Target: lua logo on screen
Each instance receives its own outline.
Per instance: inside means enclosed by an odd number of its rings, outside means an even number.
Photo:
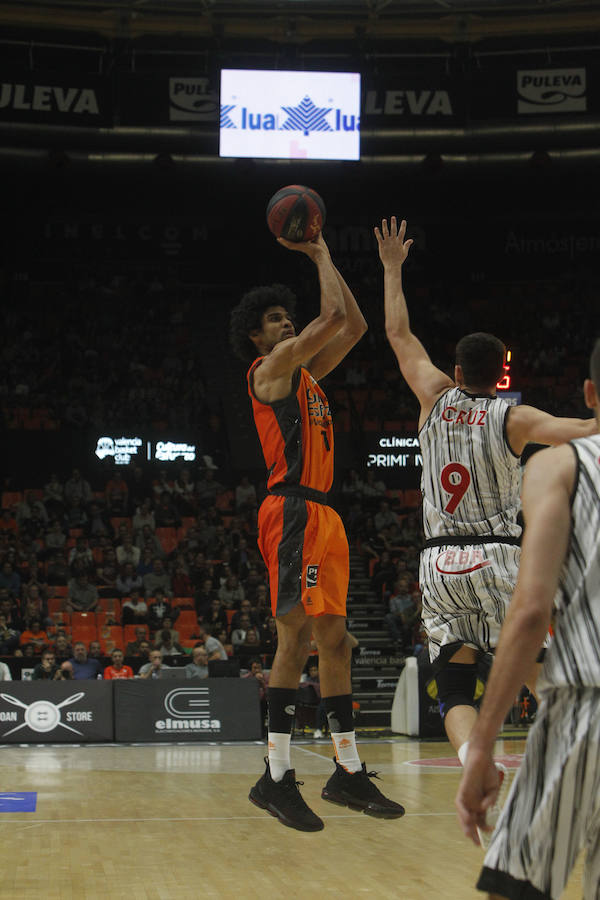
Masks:
[[[238,128],[242,130],[283,131],[300,131],[306,138],[313,132],[358,131],[360,127],[359,115],[347,114],[340,108],[317,106],[307,93],[296,105],[283,106],[274,112],[254,112],[247,106],[241,106],[236,116],[233,112],[238,104],[221,104],[220,117],[220,129]]]
[[[221,70],[220,155],[239,157],[337,159],[358,159],[360,131],[360,76],[356,73],[339,73],[239,70]]]

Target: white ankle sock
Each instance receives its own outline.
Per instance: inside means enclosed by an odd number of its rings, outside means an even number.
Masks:
[[[331,733],[331,737],[334,747],[337,761],[350,773],[360,771],[362,767],[358,754],[356,744],[355,731],[341,733]]]
[[[291,769],[290,752],[290,746],[291,734],[268,732],[268,755],[270,771],[272,779],[276,782],[281,781],[286,771]]]
[[[459,747],[457,752],[459,760],[462,766],[466,765],[465,764],[468,750],[468,740]]]

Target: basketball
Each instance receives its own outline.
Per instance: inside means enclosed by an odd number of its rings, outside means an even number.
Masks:
[[[324,202],[317,192],[308,187],[300,185],[289,185],[276,192],[271,198],[268,204],[266,214],[268,227],[276,237],[282,237],[292,242],[301,242],[310,241],[317,237],[324,225],[326,213]]]

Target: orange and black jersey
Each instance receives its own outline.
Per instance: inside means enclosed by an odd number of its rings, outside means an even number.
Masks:
[[[333,427],[328,401],[323,391],[307,369],[301,367],[294,372],[292,379],[292,389],[288,396],[271,404],[265,404],[258,400],[253,391],[253,374],[263,360],[263,356],[254,361],[247,374],[249,394],[251,398],[255,422],[269,474],[267,487],[270,491],[275,485],[296,485],[327,493],[333,481]]]

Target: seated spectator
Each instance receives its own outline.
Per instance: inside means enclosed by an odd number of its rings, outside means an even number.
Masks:
[[[76,538],[75,546],[71,548],[68,558],[68,565],[72,572],[76,571],[80,573],[84,571],[91,575],[95,570],[95,564],[93,554],[86,537],[81,536]]]
[[[228,618],[225,609],[216,594],[211,601],[210,606],[206,614],[203,618],[203,623],[210,625],[215,633],[223,628],[225,631],[229,631]]]
[[[154,597],[148,601],[148,623],[152,632],[162,629],[164,617],[169,617],[172,621],[175,617],[170,602],[165,596],[163,591],[159,588],[156,589]]]
[[[386,485],[382,479],[378,476],[373,468],[368,468],[365,479],[362,485],[361,493],[363,498],[368,501],[372,501],[380,500],[385,497],[387,489]]]
[[[10,627],[7,622],[6,615],[0,611],[0,656],[11,656],[20,643],[20,632],[15,628]]]
[[[129,508],[137,512],[147,499],[149,499],[151,492],[151,485],[149,480],[146,476],[145,470],[138,464],[133,464],[128,471],[129,493]],[[133,525],[134,531],[140,526]]]
[[[187,564],[183,555],[178,554],[172,568],[172,583],[173,595],[176,597],[190,597],[193,589],[191,581],[189,577]]]
[[[55,680],[72,680],[74,677],[73,667],[70,660],[63,661],[55,674]]]
[[[133,566],[130,562],[126,562],[121,568],[121,570],[116,579],[115,587],[118,598],[130,597],[134,591],[139,594],[143,588],[143,580],[141,576],[137,574]]]
[[[267,619],[261,630],[261,639],[260,643],[261,653],[272,655],[276,653],[278,639],[276,619],[275,617],[271,615]]]
[[[259,625],[262,626],[271,614],[271,605],[268,587],[263,581],[256,589],[253,609]]]
[[[122,650],[115,648],[111,653],[111,664],[104,669],[103,678],[107,680],[114,680],[125,679],[134,677],[133,669],[129,666],[124,664],[124,655]]]
[[[163,618],[162,627],[155,635],[155,646],[159,646],[165,632],[168,632],[173,643],[179,643],[179,632],[173,629],[173,622],[171,617],[167,615]]]
[[[228,658],[233,657],[233,647],[227,630],[222,629],[214,632],[214,636],[222,645]]]
[[[43,501],[47,511],[52,516],[56,516],[61,515],[64,509],[64,491],[63,486],[59,480],[56,473],[52,473],[49,482],[44,486],[43,493]]]
[[[31,643],[27,643],[14,650],[14,656],[18,657],[22,657],[28,659],[34,659],[36,656],[36,648],[34,644]]]
[[[217,496],[223,491],[223,487],[216,479],[214,469],[206,469],[203,474],[202,478],[196,483],[196,493],[200,507],[207,508],[214,506]]]
[[[152,559],[157,556],[162,559],[165,555],[162,545],[154,532],[148,525],[144,525],[142,529],[138,534],[135,541],[135,545],[140,548],[142,556],[139,566],[143,560],[146,551],[150,551]]]
[[[253,637],[250,642],[258,649],[260,645],[260,636],[258,628],[251,623],[250,616],[246,613],[241,613],[239,620],[239,627],[231,632],[231,641],[235,652],[245,643],[248,635],[252,631]]]
[[[170,629],[163,629],[160,633],[160,639],[157,643],[157,649],[159,649],[163,657],[168,656],[170,657],[183,654],[185,652],[179,643],[173,642]]]
[[[191,581],[194,586],[202,585],[207,579],[208,575],[209,563],[204,552],[200,551],[194,555],[193,561],[189,568],[189,573]],[[213,586],[211,580],[211,587]]]
[[[107,537],[111,538],[113,534],[113,529],[108,514],[96,503],[91,503],[89,508],[88,521],[86,525],[86,535],[93,541],[95,545],[100,537]]]
[[[382,500],[379,504],[378,512],[374,515],[374,523],[376,531],[379,532],[386,527],[393,524],[400,525],[400,518],[392,510],[388,501]]]
[[[39,619],[32,619],[30,627],[23,631],[20,637],[19,642],[21,647],[27,644],[34,645],[36,654],[41,653],[42,649],[49,644],[49,639],[47,634],[41,627],[41,623]]]
[[[6,588],[11,598],[16,599],[19,597],[21,588],[21,577],[15,569],[10,561],[5,561],[0,570],[0,588]]]
[[[141,656],[141,650],[142,644],[146,644],[150,647],[147,637],[147,631],[145,627],[137,626],[135,629],[135,640],[128,643],[125,652],[125,658]]]
[[[138,566],[141,556],[141,549],[133,544],[131,532],[129,532],[124,536],[122,544],[116,547],[116,558],[119,565],[122,566],[127,563],[131,564],[134,569]]]
[[[236,512],[244,515],[251,512],[257,508],[257,495],[255,486],[250,481],[247,475],[243,475],[240,482],[235,489],[235,508]]]
[[[67,584],[70,575],[66,561],[63,556],[62,552],[59,551],[52,554],[47,564],[46,571],[46,578],[49,586],[61,586]]]
[[[389,599],[389,611],[384,617],[384,621],[392,640],[401,649],[410,651],[412,644],[412,634],[414,626],[418,620],[420,610],[416,608],[410,589],[410,576],[404,575],[397,578],[393,586],[393,590]]]
[[[153,483],[152,490],[155,503],[159,501],[163,493],[171,494],[173,490],[173,487],[168,478],[167,470],[163,468],[159,470],[158,476]]]
[[[241,602],[245,597],[245,591],[237,575],[231,574],[226,577],[225,582],[218,590],[218,596],[223,606],[227,609],[239,608]]]
[[[155,515],[156,527],[164,528],[171,527],[176,528],[181,525],[181,518],[170,493],[163,492],[155,508]]]
[[[59,663],[69,659],[73,656],[73,649],[65,632],[59,631],[56,635],[54,643],[51,647],[54,651],[56,659]]]
[[[123,516],[127,515],[128,507],[128,486],[120,470],[116,467],[106,484],[104,494],[106,506],[111,516]]]
[[[246,598],[241,601],[239,609],[234,614],[231,621],[231,631],[240,628],[240,621],[242,616],[247,615],[252,625],[257,626],[259,625],[259,618],[256,610],[252,608],[249,600]]]
[[[342,481],[341,492],[345,499],[347,505],[348,503],[360,498],[363,488],[363,483],[358,473],[355,469],[350,469]]]
[[[42,651],[41,660],[34,668],[31,676],[32,680],[54,680],[59,667],[56,662],[55,652],[51,649],[47,648]]]
[[[146,497],[141,506],[137,508],[132,520],[132,525],[134,534],[137,538],[138,533],[141,533],[144,527],[149,527],[150,533],[154,533],[156,526],[155,517],[152,508],[152,503],[150,499]]]
[[[156,649],[150,651],[149,658],[149,662],[141,666],[138,673],[139,677],[143,679],[153,679],[162,678],[164,670],[170,668],[169,666],[163,663],[161,651]]]
[[[143,584],[146,597],[156,597],[157,589],[161,589],[166,596],[173,597],[172,590],[171,578],[164,566],[162,559],[156,556],[153,561],[153,567],[151,572],[143,576]]]
[[[40,522],[43,529],[47,525],[48,517],[46,509],[42,501],[36,499],[33,491],[26,491],[24,495],[24,499],[17,505],[15,517],[19,530],[22,531],[25,525],[30,518],[34,517]]]
[[[379,559],[375,564],[371,581],[372,587],[378,597],[382,597],[382,591],[385,585],[392,585],[396,579],[396,566],[391,557],[389,551],[384,550]]]
[[[134,589],[124,601],[122,605],[122,625],[141,624],[148,624],[148,605],[140,596],[139,590]]]
[[[306,678],[301,679],[301,685],[306,684],[312,686],[318,700],[318,704],[315,716],[315,723],[314,738],[318,739],[322,737],[327,733],[328,727],[328,722],[325,708],[325,704],[321,696],[321,692],[318,665],[317,661],[313,657],[308,664],[308,672]]]
[[[12,675],[9,667],[5,662],[0,662],[0,681],[12,681]]]
[[[69,661],[72,667],[74,680],[79,680],[96,679],[102,672],[102,667],[97,659],[89,659],[85,644],[81,641],[76,641],[73,647],[73,656]]]
[[[230,566],[232,571],[245,586],[248,574],[253,563],[253,557],[249,546],[248,541],[245,537],[240,536],[237,545],[230,555]]]
[[[96,586],[89,583],[87,574],[82,574],[70,580],[68,586],[68,597],[65,606],[65,610],[70,613],[75,611],[84,612],[94,611],[97,607],[99,598]]]
[[[66,544],[66,537],[58,520],[53,520],[45,536],[46,556],[51,556],[57,551],[63,551]]]
[[[88,521],[88,517],[81,500],[75,498],[72,504],[67,508],[64,519],[67,529],[76,528],[86,529]]]
[[[88,657],[92,659],[103,659],[104,657],[100,641],[96,640],[91,640],[89,644],[88,653]]]
[[[192,650],[192,662],[184,666],[186,678],[208,678],[208,655],[203,645],[197,645]]]
[[[136,569],[136,573],[138,574],[143,578],[147,574],[153,572],[153,562],[155,555],[150,547],[142,549],[140,561]]]
[[[261,660],[257,655],[248,659],[249,671],[241,677],[252,678],[258,683],[259,689],[259,697],[261,712],[261,723],[265,724],[267,712],[267,690],[269,682],[269,675],[263,671],[263,666]]]
[[[74,468],[71,477],[65,482],[63,495],[65,502],[68,507],[72,507],[77,499],[81,505],[87,505],[92,499],[92,492],[89,482],[82,477],[79,469]]]
[[[180,472],[176,478],[173,485],[173,494],[177,508],[180,514],[184,516],[189,516],[194,514],[196,505],[195,494],[195,486],[188,468],[184,467]]]
[[[213,636],[211,626],[201,623],[198,627],[198,631],[200,640],[204,645],[210,661],[214,659],[220,659],[224,660],[228,659],[228,655],[223,645],[220,640]]]
[[[103,597],[114,597],[116,594],[116,579],[119,573],[119,570],[115,552],[112,547],[107,547],[103,552],[101,565],[98,566],[96,574],[96,582],[98,586],[99,595]]]

